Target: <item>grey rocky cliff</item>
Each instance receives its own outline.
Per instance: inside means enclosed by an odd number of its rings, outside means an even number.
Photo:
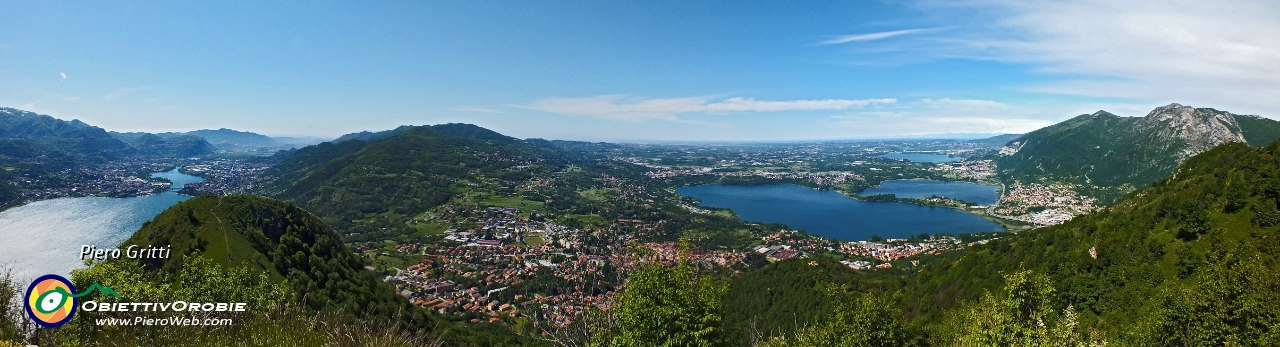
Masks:
[[[1135,121],[1134,130],[1150,141],[1139,141],[1140,144],[1148,144],[1162,147],[1149,149],[1163,150],[1176,149],[1176,158],[1179,162],[1224,143],[1232,142],[1247,143],[1235,114],[1208,108],[1195,108],[1174,103],[1153,109],[1146,117]]]

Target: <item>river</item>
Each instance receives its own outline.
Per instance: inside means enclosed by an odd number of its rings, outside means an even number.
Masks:
[[[745,221],[783,223],[811,234],[835,239],[852,240],[865,240],[874,235],[889,238],[901,238],[921,234],[953,234],[1004,231],[1003,227],[976,215],[950,208],[926,206],[899,202],[869,202],[856,200],[837,192],[820,190],[788,184],[751,186],[740,186],[715,184],[678,188],[677,193],[700,199],[703,205],[732,209]]]
[[[82,245],[92,245],[101,248],[115,248],[119,242],[126,240],[144,224],[169,207],[190,198],[176,192],[186,184],[204,181],[200,177],[183,174],[176,168],[170,171],[155,173],[150,176],[169,179],[173,184],[169,190],[148,196],[124,198],[85,197],[73,198],[62,198],[32,202],[24,205],[0,212],[0,267],[9,266],[19,278],[28,280],[44,274],[68,275],[72,269],[84,267],[79,256]]]

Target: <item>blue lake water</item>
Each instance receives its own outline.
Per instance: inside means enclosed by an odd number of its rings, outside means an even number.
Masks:
[[[176,193],[184,184],[200,182],[203,178],[182,174],[176,169],[168,172],[156,173],[150,176],[168,178],[173,184],[170,190],[149,196],[125,198],[113,198],[91,197],[53,199],[34,202],[0,212],[0,267],[12,267],[14,274],[28,280],[44,274],[60,274],[66,276],[73,269],[84,266],[79,257],[81,245],[92,245],[102,248],[113,248],[136,232],[142,225],[169,207],[190,197]]]
[[[947,197],[981,205],[988,205],[994,203],[999,197],[997,186],[982,185],[964,182],[949,182],[926,180],[894,180],[882,182],[878,188],[870,188],[863,191],[858,195],[867,196],[882,194],[894,194],[900,198],[927,198],[934,195]]]
[[[809,233],[835,239],[854,240],[865,240],[874,234],[887,238],[904,238],[912,235],[941,233],[948,234],[1000,231],[1005,231],[1001,226],[975,215],[954,209],[897,202],[867,202],[856,200],[835,191],[824,191],[793,185],[784,184],[754,186],[706,185],[678,188],[679,194],[700,199],[703,205],[732,209],[744,220],[757,222],[782,223]]]
[[[884,158],[898,160],[907,160],[913,162],[954,162],[964,160],[962,157],[955,157],[944,154],[928,153],[888,153],[879,156]]]

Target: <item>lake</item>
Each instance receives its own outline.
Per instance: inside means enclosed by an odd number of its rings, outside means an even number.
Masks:
[[[0,266],[11,266],[15,274],[26,281],[45,274],[69,275],[71,269],[84,267],[79,257],[81,245],[93,245],[99,248],[115,248],[118,243],[127,239],[145,223],[174,204],[190,198],[176,192],[185,184],[203,181],[200,177],[182,174],[176,169],[167,172],[155,173],[150,176],[169,179],[173,184],[170,190],[149,196],[125,198],[108,198],[96,197],[62,198],[32,202],[0,212]]]
[[[852,240],[865,240],[874,235],[889,238],[903,238],[924,233],[957,234],[966,233],[1004,231],[1003,227],[976,215],[950,208],[925,206],[899,202],[871,202],[859,201],[834,191],[825,191],[794,185],[783,184],[755,186],[707,185],[678,188],[677,193],[699,199],[706,206],[732,209],[745,221],[788,224],[792,228],[803,230],[811,234],[835,239]]]
[[[881,157],[889,159],[900,160],[907,160],[913,162],[954,162],[963,160],[966,158],[950,156],[945,154],[929,153],[887,153],[879,156]]]
[[[894,194],[900,198],[927,198],[933,195],[941,196],[981,205],[988,205],[996,202],[999,197],[998,186],[983,185],[965,182],[948,182],[916,179],[918,180],[895,180],[882,182],[878,188],[869,188],[859,193],[859,195],[866,196],[881,194]]]

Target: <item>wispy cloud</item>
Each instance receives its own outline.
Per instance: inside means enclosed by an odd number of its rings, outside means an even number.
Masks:
[[[106,93],[100,100],[106,101],[110,101],[115,100],[132,93],[133,93],[141,90],[145,88],[122,88]]]
[[[1100,0],[1063,1],[981,0],[956,1],[916,0],[925,10],[972,13],[977,10],[989,17],[946,40],[916,47],[944,56],[968,56],[1027,65],[1042,71],[1067,77],[1029,87],[1028,91],[1095,97],[1149,100],[1154,103],[1177,102],[1213,107],[1239,113],[1251,113],[1280,118],[1280,66],[1280,3],[1273,0],[1236,0],[1225,3],[1188,0],[1138,0],[1122,1]]]
[[[35,90],[34,92],[41,95],[40,99],[21,104],[18,108],[29,111],[36,111],[40,109],[39,105],[43,103],[52,104],[62,104],[78,102],[82,97],[70,96],[59,93],[50,92],[42,90]]]
[[[932,31],[941,29],[943,28],[919,28],[915,29],[910,29],[870,33],[856,34],[839,36],[825,41],[819,42],[818,45],[823,45],[840,44],[852,42],[880,40],[897,36]]]
[[[954,109],[961,108],[965,109],[988,108],[1009,108],[1012,106],[1002,103],[989,100],[967,99],[955,99],[945,98],[939,99],[925,98],[913,103],[922,107],[935,108],[949,108]]]
[[[670,98],[653,99],[618,95],[603,95],[594,97],[578,98],[552,98],[539,100],[531,104],[518,107],[553,113],[588,116],[607,119],[631,121],[658,120],[679,121],[679,114],[701,113],[712,114],[757,112],[843,110],[874,105],[892,104],[898,101],[892,98],[868,99],[825,99],[770,101],[738,97],[714,101],[704,97]]]
[[[904,115],[900,112],[888,111],[871,111],[867,112],[857,112],[850,114],[833,115],[828,118],[839,121],[857,121],[878,118],[888,118],[901,117]]]
[[[819,127],[828,132],[843,134],[847,137],[872,137],[969,133],[976,134],[1003,133],[1024,133],[1053,124],[1059,121],[1084,112],[1073,105],[1062,103],[1026,103],[1012,104],[980,99],[955,99],[945,97],[908,100],[874,110],[850,112],[827,117]]]
[[[60,73],[61,80],[66,80],[68,78],[66,74],[64,73]]]
[[[450,110],[463,112],[480,113],[503,114],[506,113],[497,109],[482,107],[478,107],[466,106],[462,107],[450,108]]]

